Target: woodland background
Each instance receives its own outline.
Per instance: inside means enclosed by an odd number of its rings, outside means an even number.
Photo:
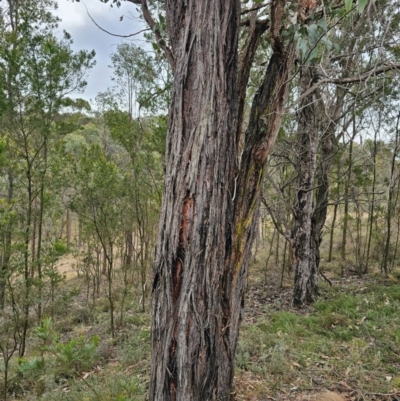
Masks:
[[[129,40],[119,45],[109,59],[114,85],[97,96],[93,105],[75,95],[85,91],[85,78],[96,61],[93,50],[72,51],[68,32],[61,41],[54,34],[58,19],[51,13],[56,4],[50,0],[0,1],[0,324],[0,398],[6,400],[145,400],[149,382],[151,270],[163,187],[165,143],[172,76],[156,35],[165,33],[165,20],[158,2],[149,2],[152,12],[158,17],[156,30],[146,36],[154,51],[148,52]],[[261,207],[249,277],[244,320],[237,350],[233,400],[277,400],[304,399],[326,388],[350,400],[400,400],[400,113],[399,109],[400,9],[396,1],[335,2],[315,11],[311,20],[299,28],[288,10],[287,34],[295,39],[296,57],[282,126],[264,172]],[[269,35],[260,36],[247,89],[244,126],[248,119],[251,99],[260,83],[271,51]],[[241,42],[243,47],[268,16],[268,3],[243,1]],[[296,237],[300,224],[310,224],[312,240],[299,259],[292,251],[301,246]],[[312,287],[301,287],[301,260],[314,267]]]

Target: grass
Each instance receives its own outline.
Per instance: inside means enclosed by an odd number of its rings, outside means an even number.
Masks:
[[[122,335],[115,341],[103,338],[97,349],[97,355],[93,359],[93,364],[83,353],[82,360],[86,362],[83,369],[77,369],[64,374],[65,366],[60,358],[55,358],[50,354],[45,355],[45,366],[38,369],[26,369],[23,375],[23,379],[15,390],[21,400],[33,401],[38,399],[48,401],[64,400],[75,401],[140,401],[144,399],[147,389],[149,374],[150,341],[149,316],[144,314],[136,320],[141,320],[142,326],[130,326],[129,334]],[[29,359],[33,363],[38,357],[32,355]],[[78,361],[79,356],[74,360]]]
[[[290,289],[280,290],[270,284],[260,284],[264,278],[263,274],[253,276],[248,295],[249,301],[256,291],[267,294],[254,313],[255,308],[249,307],[247,321],[242,326],[236,354],[236,371],[234,392],[236,401],[280,400],[300,400],[303,395],[317,392],[325,388],[345,394],[354,401],[383,400],[395,400],[388,395],[400,393],[400,275],[395,272],[390,278],[372,277],[334,280],[334,287],[321,284],[321,296],[313,306],[303,310],[292,309],[289,301]],[[75,337],[89,339],[94,335],[98,336],[99,342],[95,355],[91,355],[92,361],[87,358],[75,372],[67,372],[60,364],[60,360],[48,353],[44,355],[45,365],[41,364],[40,340],[30,338],[30,349],[25,362],[25,371],[21,373],[21,364],[15,359],[12,364],[12,377],[16,378],[12,388],[16,399],[29,401],[38,400],[53,401],[57,400],[80,401],[134,401],[145,400],[149,381],[150,349],[150,327],[151,321],[149,313],[139,313],[134,298],[127,299],[124,326],[118,328],[116,339],[110,339],[109,320],[106,300],[100,300],[92,307],[86,308],[84,293],[77,290],[79,284],[75,281],[68,284],[74,287],[69,309],[62,304],[62,314],[54,320],[53,328],[61,337],[63,344],[73,346]],[[271,288],[282,298],[267,295]],[[61,347],[61,352],[76,352]],[[65,289],[67,295],[72,291]]]
[[[349,390],[360,391],[368,401],[368,394],[386,394],[400,392],[400,285],[393,283],[373,283],[360,289],[358,280],[355,285],[347,283],[331,288],[322,287],[322,296],[306,314],[294,310],[278,311],[270,311],[266,306],[254,325],[242,325],[241,337],[237,352],[238,383],[243,372],[249,372],[263,384],[259,391],[259,399],[266,394],[273,396],[279,391],[289,393],[314,390],[325,387],[334,390]],[[247,394],[242,394],[238,399],[246,400]]]

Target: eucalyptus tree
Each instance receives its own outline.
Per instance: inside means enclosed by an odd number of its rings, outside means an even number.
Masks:
[[[295,264],[295,278],[293,298],[294,304],[299,305],[313,302],[318,294],[318,278],[320,258],[320,245],[327,215],[329,196],[329,179],[339,139],[353,120],[351,112],[356,106],[360,113],[374,102],[374,94],[389,82],[388,78],[385,74],[395,73],[400,65],[391,48],[397,43],[399,35],[398,25],[394,24],[399,14],[399,6],[390,1],[381,2],[381,13],[375,13],[372,3],[367,7],[367,1],[359,1],[357,7],[353,7],[352,2],[345,2],[344,9],[332,5],[330,19],[332,27],[342,21],[340,35],[326,34],[324,29],[321,33],[321,24],[326,25],[326,19],[315,22],[310,21],[298,45],[303,57],[303,64],[300,69],[300,95],[295,102],[299,107],[297,114],[298,122],[297,162],[298,180],[294,204],[294,220],[292,234],[292,241]]]
[[[107,296],[109,303],[111,337],[115,335],[114,313],[115,309],[115,300],[113,282],[115,263],[115,253],[116,243],[122,231],[126,201],[126,192],[123,185],[123,173],[108,155],[97,145],[93,145],[84,150],[83,155],[75,162],[74,173],[75,193],[72,197],[70,208],[80,216],[83,222],[95,235],[101,246],[105,258],[106,268],[104,273],[107,278]]]
[[[171,67],[173,79],[166,152],[166,171],[157,245],[153,270],[153,291],[152,362],[150,392],[150,400],[229,400],[233,375],[233,364],[243,306],[243,299],[250,253],[257,219],[264,166],[280,127],[294,54],[293,36],[297,33],[313,37],[318,31],[316,27],[309,29],[301,26],[326,12],[315,0],[303,0],[295,4],[280,0],[263,3],[258,0],[248,7],[238,0],[194,1],[181,2],[174,0],[159,1],[127,0],[140,6],[143,17],[151,29],[157,47],[163,51]],[[243,128],[247,83],[261,36],[269,38],[271,56],[252,102],[247,127]],[[376,70],[367,65],[364,73],[355,77],[322,76],[300,95],[298,104],[324,84],[345,85],[369,79],[371,73],[383,72],[395,68],[391,64]],[[299,41],[298,51],[304,54],[313,51],[304,40]],[[358,11],[367,10],[367,0],[359,0]],[[320,222],[325,219],[326,202],[324,197]],[[350,11],[353,1],[346,0],[345,7]],[[334,8],[343,8],[343,3],[329,4]],[[340,17],[333,21],[332,29],[340,21]],[[239,31],[242,39],[239,53]],[[161,12],[157,18],[153,11]]]
[[[235,351],[243,308],[244,290],[258,212],[263,168],[280,126],[294,54],[291,30],[284,35],[286,25],[297,9],[294,4],[279,0],[242,8],[239,0],[191,1],[184,4],[177,1],[155,2],[165,13],[165,31],[160,17],[157,21],[147,0],[132,0],[139,4],[144,18],[152,29],[157,45],[163,50],[172,70],[173,78],[166,151],[166,166],[163,197],[153,272],[153,293],[152,360],[150,394],[151,400],[230,400]],[[269,33],[272,54],[258,90],[254,97],[246,130],[242,132],[247,85],[253,60],[262,36]],[[299,8],[304,18],[314,10],[305,4]],[[239,33],[243,26],[244,44],[239,57]]]
[[[85,74],[93,65],[94,52],[82,51],[75,53],[71,50],[71,37],[65,32],[63,40],[58,40],[53,33],[58,21],[50,11],[56,7],[56,2],[49,0],[34,1],[30,0],[9,0],[4,2],[1,11],[0,53],[1,68],[6,79],[4,87],[5,103],[5,111],[2,116],[0,131],[6,143],[6,150],[8,158],[8,194],[20,215],[23,227],[22,244],[18,247],[22,261],[22,279],[24,290],[22,331],[19,352],[21,356],[25,353],[29,311],[34,301],[32,291],[35,278],[39,280],[39,289],[42,276],[41,260],[45,197],[45,186],[47,182],[49,154],[55,135],[55,119],[65,105],[71,105],[68,94],[83,90],[86,85]],[[35,204],[38,204],[37,233],[33,233],[35,210]],[[38,304],[40,316],[40,293]]]
[[[111,54],[111,62],[113,86],[106,91],[98,94],[96,98],[98,104],[103,112],[102,116],[106,127],[112,139],[124,149],[127,163],[122,167],[126,173],[126,180],[127,194],[131,201],[127,207],[124,228],[125,233],[124,278],[125,287],[123,294],[128,293],[128,273],[140,272],[138,281],[141,285],[141,306],[144,311],[148,282],[148,274],[152,259],[150,249],[154,249],[155,235],[155,221],[158,215],[161,201],[161,193],[163,155],[160,154],[165,152],[165,145],[159,146],[158,133],[165,140],[165,133],[156,128],[163,125],[166,131],[164,114],[166,107],[166,102],[169,97],[170,83],[168,79],[168,68],[165,68],[165,60],[158,64],[154,55],[137,46],[133,43],[126,42],[118,45],[115,53]],[[155,111],[159,115],[152,115]]]
[[[125,236],[125,259],[124,263],[125,277],[129,270],[137,270],[140,274],[139,280],[141,288],[141,307],[144,312],[149,269],[152,259],[151,251],[154,247],[158,214],[161,202],[164,145],[160,146],[160,137],[165,140],[165,132],[166,128],[164,116],[149,116],[140,120],[132,120],[128,113],[117,110],[109,110],[103,114],[111,136],[125,151],[127,163],[120,167],[125,170],[125,184],[129,200],[125,212],[124,226]],[[129,282],[125,279],[126,287]]]
[[[96,99],[100,107],[106,110],[112,108],[117,108],[127,111],[131,118],[135,118],[139,116],[141,111],[159,111],[166,108],[169,96],[170,83],[168,79],[168,70],[163,62],[157,64],[154,57],[143,49],[137,46],[132,42],[126,42],[118,45],[116,51],[111,54],[111,65],[113,86],[108,88],[105,92],[101,92],[97,95]]]

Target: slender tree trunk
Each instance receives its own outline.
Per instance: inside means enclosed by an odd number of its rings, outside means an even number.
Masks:
[[[47,168],[47,137],[45,136],[43,144],[43,164],[44,162],[43,170],[41,175],[41,179],[39,199],[39,213],[37,225],[38,230],[36,259],[38,278],[38,320],[40,321],[42,317],[42,277],[43,279],[42,270],[42,259],[41,261],[42,253],[43,227],[44,221],[44,207],[45,209],[44,200],[45,179]]]
[[[81,248],[82,244],[82,222],[80,217],[78,220],[78,244],[77,244],[79,249]]]
[[[342,275],[344,272],[344,266],[346,259],[347,232],[349,216],[349,190],[351,181],[352,171],[353,147],[353,142],[354,138],[352,137],[350,140],[348,158],[347,175],[345,183],[344,192],[344,210],[343,223],[342,238],[341,249],[342,269]]]
[[[9,264],[11,256],[12,235],[13,223],[11,216],[6,224],[6,228],[4,234],[4,247],[3,256],[1,261],[0,276],[0,309],[4,309],[5,301],[6,275],[9,268]],[[14,190],[14,178],[11,170],[9,170],[8,175],[8,186],[7,201],[7,205],[10,206],[13,198]]]
[[[235,137],[239,123],[237,83],[237,54],[240,1],[207,0],[186,3],[185,7],[167,1],[167,22],[174,63],[174,81],[167,146],[165,182],[154,265],[153,295],[152,360],[150,387],[150,401],[229,401],[233,376],[234,357],[243,307],[243,297],[259,202],[261,180],[266,159],[278,132],[287,91],[288,74],[293,52],[285,52],[275,42],[274,51],[261,87],[254,99],[248,128],[245,134],[242,158],[238,166],[238,142]],[[278,26],[271,27],[273,42],[279,35],[283,13],[284,1],[274,1],[271,18]]]
[[[369,258],[371,246],[372,235],[374,218],[375,208],[375,197],[376,175],[376,166],[377,144],[377,131],[375,130],[374,138],[373,157],[372,164],[373,162],[373,173],[372,192],[372,196],[369,214],[369,219],[368,236],[366,254],[365,266],[362,273],[366,274],[368,272],[369,262]]]
[[[295,275],[293,295],[293,301],[294,305],[301,306],[314,301],[318,293],[317,283],[318,277],[317,272],[317,262],[316,257],[317,247],[313,233],[312,221],[313,213],[313,191],[316,168],[316,158],[318,143],[318,135],[316,123],[315,99],[311,95],[304,99],[300,105],[297,135],[297,160],[296,164],[298,172],[297,185],[294,204],[294,221],[292,231],[292,243],[295,261]],[[301,93],[304,93],[313,83],[313,77],[310,68],[303,66],[301,70],[300,85]]]
[[[394,247],[393,258],[393,262],[391,263],[395,263],[397,255],[399,241],[400,239],[400,219],[398,207],[398,203],[400,192],[400,178],[398,175],[396,179],[397,190],[395,190],[396,195],[395,198],[393,206],[393,212],[395,215],[397,210],[396,234],[396,238]]]
[[[396,159],[398,154],[400,134],[400,112],[397,119],[396,130],[395,145],[392,158],[389,185],[389,190],[387,207],[386,218],[386,237],[385,246],[384,257],[381,270],[387,275],[389,269],[388,268],[389,251],[390,247],[391,228],[392,218],[394,209],[393,200],[394,190],[395,184],[394,180],[395,176],[395,171]],[[396,240],[396,249],[397,247],[397,238]],[[397,194],[398,197],[398,191]]]
[[[70,249],[71,245],[71,237],[72,221],[71,210],[68,208],[67,207],[66,214],[66,234],[67,248]]]
[[[279,266],[280,254],[280,234],[278,230],[277,235],[277,240],[275,250],[275,265],[276,267]]]
[[[333,159],[335,151],[335,130],[336,124],[330,122],[325,130],[322,134],[320,141],[321,147],[321,157],[317,168],[316,179],[317,187],[315,197],[315,205],[312,218],[312,242],[315,252],[315,256],[314,258],[316,265],[315,269],[318,273],[320,262],[320,245],[322,241],[322,235],[327,216],[328,208],[330,184],[329,179],[333,164]],[[337,205],[335,205],[333,223],[332,227],[334,227],[337,209]],[[333,235],[333,228],[332,230],[332,237]]]
[[[38,298],[39,296],[38,305],[38,319],[40,323],[42,315],[42,303],[41,299],[42,289],[42,263],[41,258],[42,244],[43,226],[44,204],[44,184],[42,183],[40,191],[39,209],[38,224],[37,250],[36,257],[36,261],[38,277]]]
[[[275,227],[274,229],[271,240],[269,250],[265,263],[264,282],[267,283],[267,277],[269,261],[273,253],[273,246],[276,232],[279,235],[278,231]]]
[[[111,255],[108,259],[107,268],[108,290],[108,296],[110,308],[110,327],[112,338],[116,337],[115,336],[114,312],[114,304],[113,283],[113,256],[112,254],[113,250],[111,246],[110,251],[110,255]]]
[[[32,215],[33,194],[31,165],[28,157],[26,161],[27,165],[27,169],[26,173],[27,177],[27,196],[28,198],[26,216],[25,227],[24,250],[24,286],[25,284],[23,311],[23,317],[21,338],[21,342],[19,348],[19,356],[23,358],[26,348],[26,338],[29,320],[30,302],[32,279],[30,275],[29,250],[29,243],[31,235]]]
[[[355,219],[356,223],[356,239],[355,243],[356,269],[359,276],[361,276],[363,271],[362,267],[363,259],[361,255],[362,245],[362,231],[361,233],[362,228],[361,213],[362,213],[360,203],[357,198],[355,201],[356,217]]]
[[[101,274],[107,277],[107,252],[105,248],[106,247],[103,247],[102,264],[102,269]]]
[[[99,298],[100,298],[101,277],[101,271],[100,267],[101,263],[101,249],[96,249],[96,256],[95,275],[95,280],[96,284],[95,289],[96,287],[96,297]],[[94,296],[95,298],[95,293]]]
[[[125,230],[125,255],[124,259],[125,268],[127,269],[131,269],[132,265],[133,255],[133,245],[132,240],[133,242],[132,232],[131,230],[127,230],[126,232]]]
[[[396,260],[398,248],[400,236],[400,216],[397,216],[396,233],[396,238],[395,242],[393,258],[393,262],[397,261]],[[398,189],[399,191],[400,189],[400,188]]]
[[[286,262],[287,248],[287,240],[285,240],[284,251],[282,267],[281,272],[281,276],[280,287],[283,288],[284,273],[286,268],[287,260]]]
[[[330,238],[329,247],[328,262],[331,262],[332,260],[333,245],[334,237],[334,231],[337,217],[338,203],[335,203],[334,208],[332,222],[330,230]]]
[[[35,268],[36,258],[36,254],[37,232],[37,198],[33,201],[32,214],[32,220],[31,239],[30,244],[31,242],[31,268],[30,275],[33,279],[35,276],[36,270]]]

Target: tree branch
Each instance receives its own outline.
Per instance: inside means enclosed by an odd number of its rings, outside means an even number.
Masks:
[[[270,15],[271,23],[270,31],[271,35],[271,45],[274,52],[278,54],[283,54],[284,50],[284,45],[281,37],[281,33],[283,25],[282,20],[283,22],[284,11],[286,0],[272,0]]]
[[[146,28],[132,34],[126,35],[115,34],[108,31],[101,27],[93,18],[90,14],[87,7],[85,3],[83,3],[86,9],[87,14],[94,24],[102,31],[110,35],[115,37],[119,37],[126,38],[135,36],[143,32],[150,30],[150,28]]]
[[[265,207],[272,220],[274,226],[278,233],[283,236],[286,240],[290,242],[290,235],[287,234],[288,229],[285,224],[283,224],[285,227],[286,233],[279,224],[274,213],[272,209],[262,194],[261,196],[261,201],[262,203]]]
[[[271,3],[269,2],[265,2],[267,3],[260,4],[249,9],[244,9],[246,10],[241,11],[241,15],[243,15],[250,12],[261,9],[262,8],[266,7]]]
[[[246,90],[250,75],[250,73],[254,58],[259,44],[259,40],[262,34],[266,32],[269,26],[269,20],[263,20],[262,23],[257,23],[257,19],[254,26],[251,25],[249,20],[250,29],[246,47],[241,54],[240,58],[238,78],[237,82],[239,95],[238,127],[237,136],[237,142],[238,144],[241,136],[243,116],[246,94]]]
[[[264,26],[269,23],[269,19],[267,18],[263,19],[259,19],[255,21],[255,25]],[[243,20],[240,22],[240,26],[250,26],[251,24],[251,19],[249,18],[245,19],[247,20]]]
[[[141,4],[142,12],[143,12],[143,16],[145,20],[154,33],[157,41],[157,43],[164,52],[171,67],[174,71],[174,64],[175,64],[173,55],[171,50],[165,42],[164,38],[162,38],[161,33],[149,10],[147,0],[127,0],[135,4]]]
[[[299,103],[305,98],[314,92],[322,85],[330,83],[337,84],[337,85],[344,84],[348,84],[361,82],[366,81],[370,78],[392,70],[396,70],[400,69],[400,63],[394,63],[379,68],[375,68],[368,71],[356,77],[339,78],[333,79],[335,78],[326,78],[321,80],[317,82],[313,85],[306,91],[293,103],[292,107]]]

